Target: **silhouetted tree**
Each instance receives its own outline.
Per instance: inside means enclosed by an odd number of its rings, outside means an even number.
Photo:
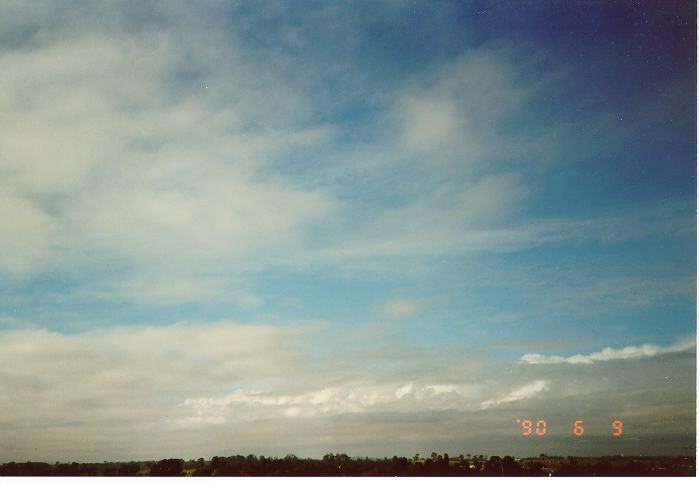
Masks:
[[[505,476],[522,476],[522,467],[517,463],[513,457],[509,456],[505,456],[502,460],[502,464],[503,470]]]
[[[504,476],[504,469],[502,459],[498,456],[491,456],[489,460],[487,461],[484,469],[484,473],[488,476]]]
[[[321,460],[299,458],[291,454],[283,458],[257,457],[253,455],[244,456],[214,457],[208,462],[202,458],[186,461],[173,458],[157,462],[103,463],[81,464],[74,462],[70,464],[57,462],[53,464],[32,462],[0,464],[0,476],[129,476],[139,475],[144,468],[153,476],[180,476],[184,467],[191,469],[196,476],[465,476],[469,475],[518,476],[543,476],[551,474],[557,476],[695,476],[696,459],[690,456],[657,458],[649,457],[612,457],[600,458],[546,457],[545,461],[534,459],[516,460],[510,456],[503,457],[493,456],[486,460],[479,456],[472,457],[472,463],[477,467],[471,470],[469,461],[461,455],[450,463],[448,454],[437,455],[422,462],[396,456],[381,459],[361,458],[352,458],[345,454],[330,454],[324,456]]]
[[[149,473],[150,476],[181,476],[184,462],[182,459],[169,458],[171,459],[163,459],[151,466]]]

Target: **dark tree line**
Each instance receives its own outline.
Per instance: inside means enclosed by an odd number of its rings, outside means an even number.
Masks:
[[[411,459],[396,456],[381,459],[367,458],[352,458],[345,454],[327,454],[321,459],[299,458],[294,455],[288,455],[283,458],[248,455],[240,455],[225,457],[214,456],[211,460],[200,459],[186,461],[181,459],[171,458],[156,461],[120,463],[58,463],[52,464],[35,462],[19,463],[12,462],[0,465],[0,476],[250,476],[516,476],[695,476],[695,457],[671,457],[649,458],[617,457],[597,458],[545,457],[516,460],[510,456],[501,457],[497,456],[485,457],[481,455],[451,458],[448,454],[432,453],[429,458],[422,459],[417,455]]]

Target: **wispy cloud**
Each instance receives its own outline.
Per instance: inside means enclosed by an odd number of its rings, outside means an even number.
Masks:
[[[660,346],[659,308],[669,301],[673,335],[692,332],[697,281],[694,275],[695,201],[683,171],[695,152],[679,150],[691,137],[666,120],[688,121],[692,95],[682,80],[643,82],[664,95],[614,96],[609,72],[566,58],[536,42],[482,34],[480,21],[454,29],[454,19],[468,21],[462,5],[379,2],[364,10],[348,2],[294,7],[278,2],[146,3],[55,2],[0,2],[0,457],[4,459],[93,459],[222,454],[221,443],[244,447],[233,452],[323,453],[347,445],[359,454],[386,453],[386,442],[411,454],[426,447],[509,441],[511,410],[534,400],[551,416],[574,406],[600,416],[621,408],[647,425],[671,395],[678,418],[673,429],[685,428],[694,407],[692,345]],[[601,348],[623,337],[607,334],[616,323],[630,332],[628,342],[649,344],[570,356],[555,342],[583,330]],[[644,162],[637,133],[658,132]],[[672,162],[660,178],[654,149],[669,151]],[[565,344],[572,354],[591,341],[571,338]],[[603,317],[580,329],[568,323],[593,315]],[[636,335],[632,311],[646,309]],[[600,79],[573,80],[579,72]]]
[[[228,278],[216,275],[201,275],[191,274],[179,275],[175,273],[169,276],[165,274],[159,275],[139,275],[130,277],[124,276],[117,281],[106,281],[75,292],[71,296],[88,301],[100,300],[119,301],[130,301],[152,306],[180,305],[195,302],[218,302],[231,303],[246,308],[260,307],[264,301],[260,295],[241,287],[231,284]]]
[[[596,415],[613,412],[630,389],[635,389],[634,407],[625,413],[631,423],[654,416],[654,405],[671,389],[675,396],[693,393],[686,385],[693,359],[669,363],[655,359],[643,359],[631,369],[620,360],[609,360],[615,371],[596,372],[597,366],[583,366],[584,374],[570,366],[500,365],[479,361],[476,367],[461,364],[437,349],[432,354],[415,352],[397,341],[391,345],[396,354],[369,351],[358,355],[350,344],[321,357],[310,343],[319,329],[312,324],[284,327],[226,322],[155,326],[133,325],[62,334],[37,328],[0,330],[0,432],[4,438],[0,456],[67,459],[94,459],[106,454],[124,459],[144,455],[221,453],[221,438],[232,433],[241,440],[240,446],[271,453],[324,453],[327,447],[344,446],[350,452],[374,448],[372,429],[424,452],[439,443],[438,436],[459,427],[459,446],[466,446],[475,439],[487,450],[493,438],[512,436],[512,409],[506,405],[541,398],[539,413],[553,418],[572,405]],[[81,438],[67,447],[67,436]],[[110,440],[95,439],[102,433],[108,433]],[[297,434],[304,428],[310,435]],[[355,437],[348,441],[339,436]]]
[[[522,362],[529,364],[558,364],[562,363],[575,364],[592,364],[596,362],[601,362],[613,360],[618,360],[637,359],[672,353],[683,352],[696,348],[696,343],[692,341],[686,341],[673,345],[664,347],[650,344],[646,344],[639,346],[630,346],[619,349],[615,349],[610,347],[605,348],[601,351],[585,355],[583,354],[577,354],[569,357],[565,357],[553,355],[548,356],[534,353],[526,354],[521,358]]]
[[[468,408],[471,393],[481,393],[477,386],[469,386],[448,384],[414,385],[410,383],[398,386],[366,383],[357,383],[351,386],[337,387],[329,387],[297,394],[283,394],[266,392],[239,390],[220,398],[191,398],[183,401],[184,415],[176,421],[180,424],[193,425],[203,422],[236,422],[254,419],[312,417],[320,415],[327,416],[368,412],[403,412],[409,409],[431,410]]]
[[[400,298],[391,298],[377,303],[376,307],[383,316],[390,318],[403,318],[413,316],[438,301],[434,298],[420,298],[416,299]]]
[[[657,233],[666,234],[686,230],[681,212],[649,207],[601,218],[516,220],[538,187],[517,165],[495,162],[517,156],[522,139],[501,128],[534,94],[536,81],[525,76],[506,47],[473,50],[408,77],[388,100],[375,101],[374,138],[344,145],[341,153],[327,154],[327,144],[342,138],[341,124],[315,121],[326,105],[299,76],[290,76],[280,57],[279,70],[259,62],[236,32],[203,14],[193,16],[211,27],[199,31],[181,19],[179,9],[156,11],[167,19],[167,28],[156,29],[147,22],[130,31],[111,24],[88,8],[96,24],[77,30],[58,21],[23,49],[2,51],[3,115],[0,206],[4,229],[0,234],[0,269],[18,276],[109,263],[146,273],[141,279],[152,280],[166,268],[177,267],[183,279],[224,267],[262,270],[271,265],[377,266],[372,261],[386,256],[420,258],[468,252],[515,251],[562,241],[591,240],[616,243]],[[313,165],[311,174],[278,169],[279,158],[297,159],[297,150],[317,150],[315,157],[342,162]],[[393,203],[365,205],[363,190],[345,193],[335,182],[349,176],[360,186],[370,188],[370,199],[390,191]]]
[[[177,261],[180,267],[228,261],[275,245],[274,240],[290,245],[300,234],[301,226],[329,215],[335,206],[332,195],[322,190],[302,190],[281,176],[262,176],[256,171],[280,151],[302,146],[315,137],[323,137],[322,127],[306,123],[301,94],[281,78],[273,79],[274,90],[265,87],[259,65],[220,29],[192,30],[175,17],[169,29],[155,31],[145,26],[128,33],[109,25],[63,35],[73,27],[58,23],[36,42],[23,49],[1,53],[4,108],[2,112],[0,205],[4,227],[0,235],[0,268],[21,274],[108,258],[143,266],[167,266]],[[186,72],[194,70],[197,76],[184,81]],[[226,53],[216,47],[226,43]]]
[[[451,62],[410,79],[398,93],[388,112],[388,116],[398,129],[398,145],[409,153],[417,153],[417,162],[435,168],[450,171],[445,165],[457,165],[471,173],[483,171],[485,160],[491,160],[497,156],[512,155],[517,152],[515,140],[500,129],[499,124],[513,115],[530,95],[535,82],[523,79],[512,61],[513,51],[504,47],[496,48],[485,47],[462,55]]]
[[[501,405],[502,404],[527,399],[535,396],[549,389],[548,381],[538,380],[521,387],[500,398],[492,400],[484,401],[481,404],[481,408],[485,409]]]

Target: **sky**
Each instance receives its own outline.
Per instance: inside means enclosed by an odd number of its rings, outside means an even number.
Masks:
[[[570,1],[197,1],[8,1],[0,8],[0,461],[118,461],[259,454],[319,457],[330,452],[375,457],[437,453],[530,456],[540,455],[682,454],[694,449],[696,432],[696,10],[692,2]],[[524,420],[546,420],[546,436],[522,436]],[[613,420],[623,420],[623,435],[612,437]],[[585,435],[572,434],[574,421],[584,420]]]

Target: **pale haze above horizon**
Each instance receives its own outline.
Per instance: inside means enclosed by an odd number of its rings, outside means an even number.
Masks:
[[[294,1],[0,1],[0,461],[116,461],[244,455],[320,457],[329,452],[374,457],[438,453],[528,456],[549,455],[674,455],[694,453],[696,437],[696,8],[691,1]],[[546,436],[522,436],[522,420],[546,420]],[[574,421],[584,420],[585,436],[572,433]],[[612,436],[614,420],[624,421],[622,436]]]

